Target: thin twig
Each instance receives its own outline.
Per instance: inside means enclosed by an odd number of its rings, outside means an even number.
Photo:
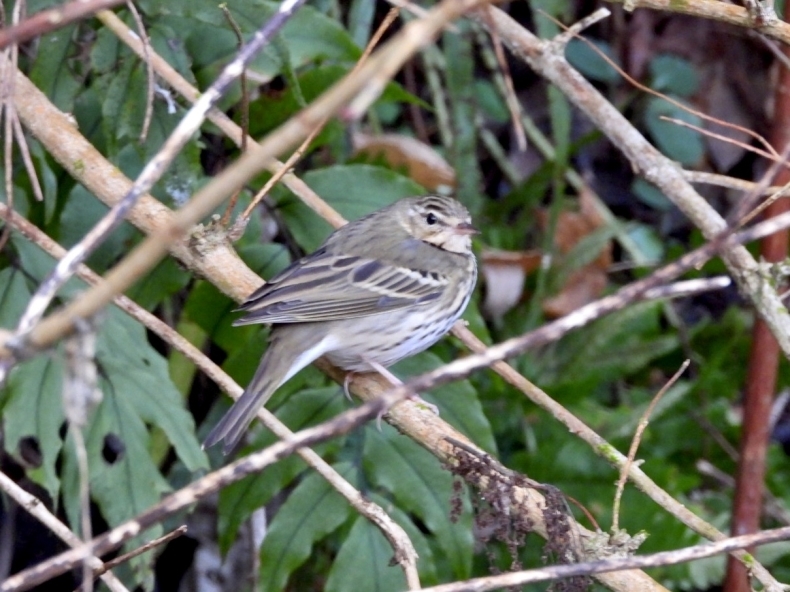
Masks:
[[[137,27],[137,33],[142,42],[143,52],[143,61],[145,65],[147,77],[147,85],[146,106],[143,123],[139,137],[140,143],[144,142],[147,137],[153,113],[155,82],[154,73],[150,57],[152,51],[149,37],[147,33],[142,19],[133,1],[131,0],[126,0],[126,7],[130,12]]]
[[[628,452],[627,458],[620,472],[620,476],[617,483],[613,506],[613,513],[612,532],[617,533],[619,530],[619,512],[621,499],[630,470],[635,458],[643,434],[649,423],[649,419],[658,403],[663,396],[677,381],[689,366],[690,360],[686,359],[683,363],[673,376],[672,376],[653,398],[641,417],[638,424]]]
[[[84,542],[62,522],[46,508],[40,500],[20,487],[4,473],[0,471],[0,489],[22,508],[35,518],[69,546],[75,548],[82,546]],[[130,592],[112,572],[108,571],[102,575],[102,580],[112,592]],[[88,560],[93,569],[101,569],[104,565],[99,557],[93,556]]]
[[[520,151],[525,151],[527,147],[526,136],[520,117],[521,109],[518,101],[507,61],[504,52],[501,41],[495,28],[489,23],[488,30],[492,43],[501,74],[505,89],[505,100],[511,119],[514,134],[517,142],[517,146]],[[483,9],[484,18],[490,19],[488,9]]]
[[[186,525],[182,525],[168,533],[164,535],[146,543],[139,547],[129,552],[123,554],[105,563],[102,567],[94,569],[91,577],[95,578],[100,576],[109,570],[129,561],[138,556],[157,547],[165,545],[171,541],[184,535],[188,529]]]
[[[246,68],[242,70],[240,77],[241,91],[241,144],[240,148],[242,152],[246,151],[247,145],[247,136],[249,132],[249,97],[247,85],[247,77]],[[237,38],[237,43],[239,48],[243,47],[244,41],[243,34],[229,10],[226,3],[221,3],[219,7]],[[239,197],[241,189],[233,193],[228,201],[228,204],[222,217],[220,223],[223,227],[227,227],[230,222],[231,216]]]

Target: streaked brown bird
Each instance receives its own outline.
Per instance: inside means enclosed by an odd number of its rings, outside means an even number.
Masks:
[[[234,448],[258,410],[278,388],[298,371],[324,355],[333,364],[348,371],[367,372],[387,366],[426,349],[439,340],[462,314],[476,284],[477,266],[471,247],[471,235],[476,233],[466,208],[453,198],[431,195],[403,199],[348,224],[332,233],[320,248],[292,264],[251,295],[240,309],[248,313],[234,325],[272,323],[269,345],[251,382],[241,397],[209,434],[203,446],[211,446],[223,440],[225,454]]]

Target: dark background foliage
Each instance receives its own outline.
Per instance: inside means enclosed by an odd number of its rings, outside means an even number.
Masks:
[[[562,293],[575,297],[582,288],[568,279],[604,255],[602,295],[701,244],[703,238],[658,190],[634,176],[626,160],[562,97],[517,60],[507,60],[517,99],[533,132],[525,151],[516,142],[490,37],[463,20],[407,65],[359,124],[328,123],[294,171],[325,200],[350,220],[402,197],[432,190],[442,168],[432,163],[425,178],[371,150],[357,150],[361,135],[419,139],[455,170],[455,191],[483,232],[476,243],[484,278],[465,316],[474,332],[489,344],[523,333],[547,320],[546,301]],[[657,391],[687,357],[692,367],[661,399],[639,449],[645,472],[674,496],[720,528],[727,529],[732,489],[699,469],[702,460],[731,475],[740,426],[739,404],[749,346],[750,310],[731,289],[682,300],[634,305],[512,362],[514,366],[622,451],[627,449],[638,419]],[[405,586],[400,569],[387,566],[393,552],[380,534],[297,457],[232,486],[176,521],[189,521],[192,533],[166,547],[151,573],[146,557],[123,569],[130,585],[191,589],[186,571],[208,554],[228,553],[226,568],[211,572],[231,589],[241,575],[254,569],[259,589],[396,590]],[[190,479],[225,462],[216,450],[201,451],[199,441],[229,405],[225,397],[182,356],[115,309],[100,316],[97,357],[103,399],[86,433],[95,530],[129,519]],[[596,47],[640,83],[695,109],[764,134],[769,128],[770,51],[743,31],[701,19],[644,11],[628,14],[615,5],[614,15],[585,33]],[[513,559],[504,544],[486,540],[472,514],[470,495],[430,454],[391,428],[370,426],[317,447],[317,451],[367,496],[383,505],[410,535],[421,557],[420,574],[424,586],[507,568]],[[127,176],[135,178],[188,108],[183,100],[156,93],[149,135],[139,140],[146,100],[146,66],[95,20],[85,20],[27,43],[20,50],[20,66],[60,109],[72,114],[81,132]],[[483,372],[425,395],[442,409],[440,416],[514,470],[556,487],[586,507],[603,529],[609,528],[616,471],[492,372]],[[250,134],[259,138],[297,112],[351,69],[388,7],[384,2],[318,0],[303,8],[250,68]],[[3,470],[31,489],[79,531],[76,461],[61,409],[62,351],[57,349],[19,366],[0,396],[3,425]],[[128,293],[137,303],[166,320],[244,385],[251,377],[266,341],[261,327],[232,328],[234,302],[168,259]],[[568,58],[666,155],[689,168],[753,179],[765,167],[750,151],[659,119],[664,114],[702,127],[701,118],[633,86],[580,40],[568,46]],[[192,83],[204,88],[237,50],[237,37],[215,2],[201,0],[137,3],[154,49]],[[74,245],[107,210],[32,140],[31,153],[46,199],[34,202],[21,161],[14,160],[14,209],[64,245]],[[283,186],[276,186],[235,246],[245,262],[265,279],[320,243],[331,229]],[[152,191],[157,198],[175,208],[239,154],[212,125],[205,125]],[[350,406],[339,387],[310,367],[281,388],[269,406],[293,431],[331,417]],[[0,255],[0,326],[11,329],[53,261],[14,233]],[[637,491],[627,487],[620,522],[630,533],[648,532],[642,552],[673,549],[700,539]],[[2,529],[19,533],[9,560],[11,574],[60,547],[23,512],[5,503]],[[533,1],[509,5],[511,15],[545,37],[559,31],[549,15],[568,24],[598,7],[591,2]],[[552,255],[552,264],[523,275],[507,266],[502,277],[516,290],[512,307],[492,310],[491,297],[504,287],[490,281],[491,249]],[[614,240],[614,230],[596,219],[571,249],[560,250],[563,234],[575,233],[565,214],[578,212],[591,191],[616,215],[629,242]],[[713,589],[723,578],[723,558],[650,572],[672,589]],[[446,339],[431,350],[394,367],[397,376],[414,376],[464,354],[456,340]],[[88,261],[99,274],[123,257],[142,235],[125,224]],[[226,7],[247,35],[274,13],[275,3],[262,0],[231,0]],[[768,488],[784,505],[788,483],[787,458],[778,444],[769,448]],[[248,518],[264,504],[269,527],[257,568],[252,568]],[[521,565],[536,566],[546,560],[543,541],[530,534],[516,552]],[[790,576],[785,544],[758,553],[780,580]],[[739,196],[722,188],[702,187],[705,196],[725,213]],[[273,442],[272,434],[253,426],[241,453]],[[222,100],[221,109],[241,120],[239,85]],[[239,198],[239,212],[268,175],[263,175]],[[715,261],[689,276],[705,277],[724,271]],[[63,302],[85,288],[75,280],[58,295]],[[74,583],[60,580],[40,589],[61,590]],[[53,2],[28,2],[29,14]],[[128,10],[117,12],[134,29]],[[585,181],[581,191],[569,171]]]

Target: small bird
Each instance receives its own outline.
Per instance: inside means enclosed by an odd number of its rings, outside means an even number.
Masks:
[[[400,360],[420,352],[437,342],[452,326],[466,308],[476,283],[477,265],[471,246],[471,235],[476,234],[468,210],[452,197],[431,195],[402,199],[338,229],[314,252],[298,260],[253,293],[239,309],[248,313],[233,325],[272,323],[269,345],[249,386],[207,437],[204,447],[212,446],[223,439],[225,455],[234,448],[258,410],[280,386],[301,369],[324,355],[334,365],[351,372],[369,372],[389,366]]]

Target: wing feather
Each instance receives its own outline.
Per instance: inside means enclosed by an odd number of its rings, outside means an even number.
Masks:
[[[233,324],[318,322],[366,316],[409,306],[418,306],[434,300],[440,296],[446,284],[446,278],[440,274],[358,256],[334,256],[320,250],[294,263],[251,295],[239,309],[248,313]]]

